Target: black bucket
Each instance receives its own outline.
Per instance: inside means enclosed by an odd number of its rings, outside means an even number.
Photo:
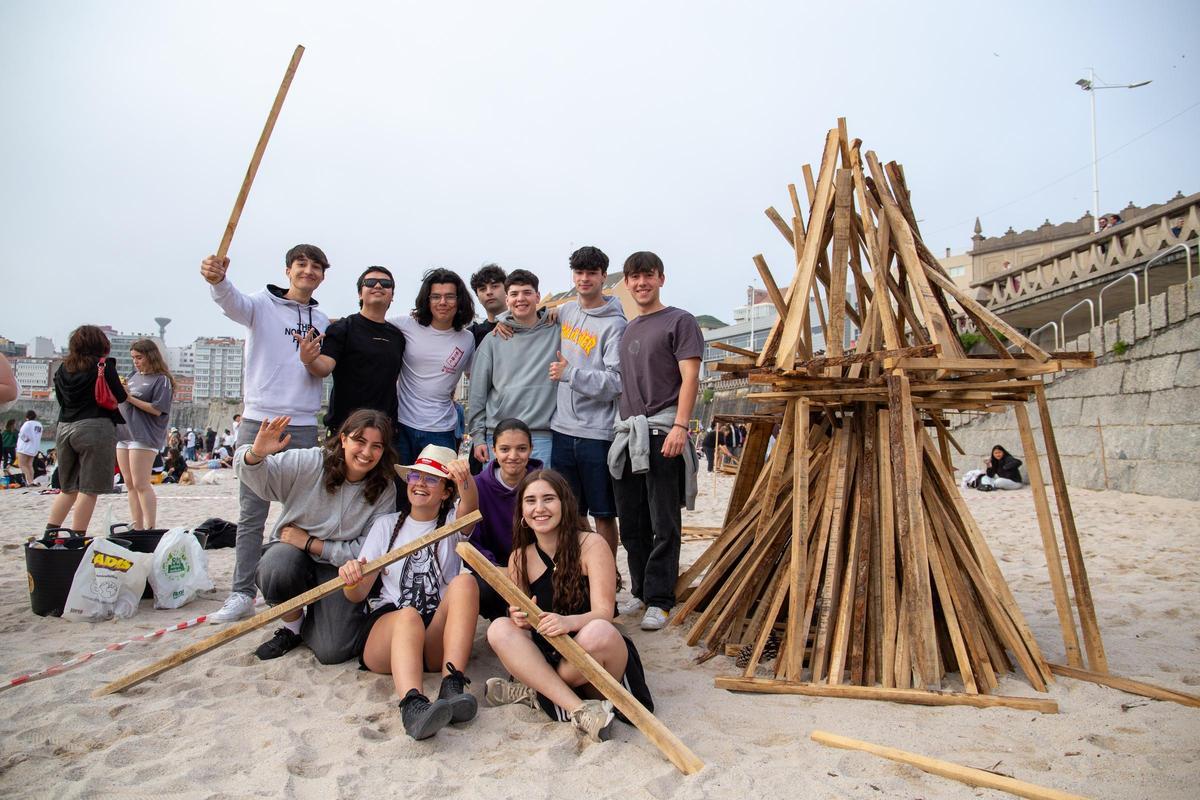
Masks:
[[[130,541],[128,547],[135,552],[152,554],[155,550],[161,539],[169,529],[157,529],[135,530],[130,527],[130,523],[118,523],[110,526],[110,538],[118,536],[122,539]],[[193,531],[203,550],[207,540],[207,533]],[[149,599],[153,597],[153,589],[148,581],[143,594],[143,599]]]
[[[36,548],[29,546],[36,540],[30,539],[25,546],[25,555],[31,607],[34,614],[41,616],[62,616],[74,576],[92,539],[85,537],[70,530],[60,528],[48,530],[38,541],[50,548],[61,544],[60,548],[50,549]],[[121,538],[111,538],[115,543],[128,547],[129,541]]]

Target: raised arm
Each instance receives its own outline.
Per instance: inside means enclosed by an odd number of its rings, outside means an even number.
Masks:
[[[263,421],[253,443],[239,448],[234,458],[234,470],[238,478],[258,496],[266,500],[282,502],[300,474],[298,451],[284,452],[292,436],[285,431],[292,420],[286,416]]]
[[[221,259],[212,254],[202,261],[200,270],[201,274],[210,285],[210,295],[228,318],[245,326],[250,326],[253,321],[253,304],[250,298],[239,291],[225,278],[230,262],[228,257]]]

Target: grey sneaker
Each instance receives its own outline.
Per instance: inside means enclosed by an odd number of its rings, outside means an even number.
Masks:
[[[620,615],[633,615],[642,611],[645,607],[643,601],[635,597],[618,604],[617,608]]]
[[[593,699],[584,700],[582,705],[571,714],[571,721],[576,730],[586,735],[592,740],[597,742],[606,741],[611,738],[611,730],[615,717],[612,703],[606,700],[602,701]]]
[[[652,631],[656,631],[661,629],[665,626],[668,616],[667,612],[657,607],[651,607],[648,608],[640,624],[641,630]]]
[[[536,710],[538,706],[536,698],[536,692],[531,688],[516,680],[507,680],[494,677],[487,679],[485,686],[485,698],[489,706],[497,706],[511,704],[519,704],[526,705]]]
[[[207,623],[220,624],[237,621],[254,615],[254,598],[248,596],[239,592],[232,592],[217,612],[207,615]]]

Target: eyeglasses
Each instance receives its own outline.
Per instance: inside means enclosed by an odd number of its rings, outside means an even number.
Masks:
[[[420,472],[411,469],[407,474],[406,480],[408,485],[416,485],[422,483],[431,486],[437,485],[442,479],[441,477]]]
[[[380,287],[386,289],[393,289],[395,284],[392,279],[380,278],[367,278],[362,281],[362,285],[365,287],[370,288]]]
[[[431,303],[445,302],[448,303],[455,303],[457,299],[457,294],[432,294],[428,297]]]

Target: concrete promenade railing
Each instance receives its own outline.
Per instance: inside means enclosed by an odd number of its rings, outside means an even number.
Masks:
[[[1033,302],[1042,296],[1067,289],[1072,285],[1119,273],[1140,265],[1169,249],[1184,245],[1194,247],[1200,234],[1200,192],[1164,205],[1147,216],[1112,227],[1088,240],[1062,250],[1037,263],[1011,269],[972,285],[982,290],[981,302],[991,310],[1003,313],[1006,307]]]

